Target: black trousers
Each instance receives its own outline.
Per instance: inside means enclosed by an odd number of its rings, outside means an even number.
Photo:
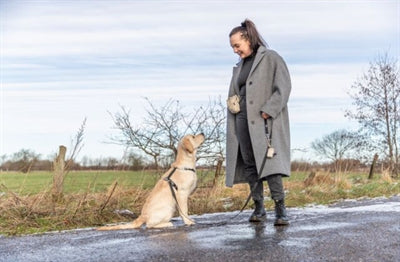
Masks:
[[[236,116],[236,131],[239,144],[240,152],[244,165],[244,171],[251,190],[251,196],[254,201],[259,201],[264,199],[263,192],[263,181],[260,180],[257,184],[258,178],[258,174],[257,170],[251,141],[250,137],[247,117],[246,102],[245,96],[241,96],[240,106],[241,110]],[[283,200],[285,196],[284,193],[282,179],[282,174],[275,174],[264,178],[268,183],[269,188],[271,193],[271,198],[275,200]]]

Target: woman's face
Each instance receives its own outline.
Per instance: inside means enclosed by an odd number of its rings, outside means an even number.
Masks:
[[[243,38],[241,33],[240,32],[233,34],[230,38],[230,42],[231,46],[233,49],[234,53],[235,53],[239,55],[241,59],[243,59],[251,55],[252,54],[252,50],[250,46],[250,42],[246,39]]]

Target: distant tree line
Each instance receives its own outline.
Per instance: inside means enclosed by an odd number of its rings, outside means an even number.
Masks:
[[[134,170],[134,171],[147,169],[148,170],[155,170],[157,167],[150,160],[145,157],[134,154],[130,154],[122,159],[111,157],[91,158],[86,156],[82,157],[80,161],[71,161],[69,169],[72,170]],[[31,171],[53,171],[53,157],[49,155],[48,159],[42,159],[40,155],[31,150],[24,149],[9,156],[5,155],[1,156],[0,169],[2,171],[14,171],[27,173]],[[338,167],[336,161],[330,161],[326,162],[320,161],[310,161],[294,160],[292,163],[292,171],[301,172],[307,172],[314,169],[336,172]],[[365,172],[369,169],[369,164],[358,159],[353,159],[345,158],[341,160],[341,167],[343,172],[351,171]],[[169,168],[170,163],[164,162],[158,167],[162,169]],[[31,156],[37,156],[35,157],[16,157],[18,156],[22,156],[22,152],[26,153],[29,152]],[[381,166],[386,167],[383,163],[380,163]],[[211,166],[205,165],[202,167],[209,167]]]
[[[129,154],[128,156],[120,160],[114,157],[109,157],[91,158],[86,156],[82,157],[80,161],[76,161],[74,160],[69,163],[69,170],[132,170],[151,169],[155,169],[155,166],[148,161],[143,157],[133,154]],[[53,166],[54,156],[48,156],[46,159],[41,157],[41,155],[36,153],[33,150],[23,149],[9,156],[5,155],[0,156],[1,159],[0,164],[0,171],[14,171],[27,173],[31,171],[53,171]]]

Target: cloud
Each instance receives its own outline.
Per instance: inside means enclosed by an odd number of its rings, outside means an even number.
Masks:
[[[347,91],[362,73],[362,69],[367,67],[367,63],[333,63],[331,64],[307,64],[295,65],[290,68],[292,76],[292,81],[293,87],[291,96],[298,98],[300,97],[307,98],[320,98],[327,97],[339,99],[348,98]]]
[[[392,15],[396,7],[389,3],[377,4],[338,3],[334,5],[315,1],[309,4],[292,2],[274,3],[256,3],[260,8],[254,9],[251,4],[241,4],[233,2],[229,4],[211,4],[210,8],[206,4],[173,2],[160,8],[160,3],[152,1],[147,3],[131,2],[118,2],[104,1],[99,5],[94,6],[92,1],[82,1],[67,4],[44,2],[23,3],[18,10],[13,12],[6,17],[3,28],[4,32],[3,48],[5,56],[39,56],[70,55],[129,54],[166,54],[178,51],[195,49],[208,50],[214,47],[227,48],[227,34],[230,28],[239,24],[246,14],[251,14],[263,35],[279,48],[285,47],[289,42],[291,46],[302,45],[321,46],[321,42],[336,39],[335,43],[326,42],[324,46],[340,45],[340,38],[344,42],[371,34],[381,36],[396,30],[396,15]],[[243,15],[235,14],[240,10]],[[225,21],[235,21],[230,24]]]
[[[189,107],[207,102],[209,97],[225,97],[230,79],[231,69],[237,61],[228,43],[228,34],[231,28],[238,25],[247,17],[253,20],[269,45],[284,57],[291,73],[293,86],[290,102],[292,124],[296,127],[292,131],[294,147],[299,143],[299,134],[305,134],[311,126],[310,139],[323,131],[314,131],[319,128],[324,131],[346,125],[342,111],[349,102],[346,90],[367,67],[369,61],[379,53],[388,49],[395,57],[399,57],[398,5],[395,1],[369,2],[287,1],[278,2],[270,1],[217,1],[213,2],[151,1],[0,1],[1,33],[0,37],[2,78],[1,83],[1,154],[14,152],[28,146],[41,152],[49,151],[49,146],[39,142],[46,136],[46,144],[57,146],[62,140],[71,136],[79,126],[82,119],[88,116],[87,153],[96,155],[103,151],[117,154],[121,149],[107,147],[100,142],[111,132],[112,123],[106,112],[118,110],[119,104],[132,108],[132,116],[139,118],[143,114],[145,105],[142,97],[146,96],[158,104],[172,97],[181,101]]]

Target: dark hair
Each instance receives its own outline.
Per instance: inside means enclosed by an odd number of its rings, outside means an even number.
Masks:
[[[251,20],[247,19],[245,19],[241,24],[241,26],[238,26],[232,29],[229,35],[229,37],[239,32],[240,32],[242,37],[250,42],[250,46],[253,51],[257,50],[259,46],[267,46],[266,42],[265,41],[258,32],[255,25]]]

